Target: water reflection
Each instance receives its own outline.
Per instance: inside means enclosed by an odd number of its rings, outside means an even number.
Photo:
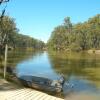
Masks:
[[[68,80],[70,84],[74,84],[74,85],[73,89],[70,89],[71,93],[72,91],[74,92],[78,92],[82,91],[81,92],[85,91],[94,92],[98,92],[100,87],[100,65],[99,61],[100,63],[100,58],[99,58],[100,56],[96,55],[90,55],[86,53],[70,53],[62,52],[64,53],[58,52],[51,52],[50,50],[49,54],[49,58],[52,65],[53,71],[54,69],[56,73],[63,73],[66,78],[67,82]],[[69,92],[68,86],[67,88],[65,85],[64,90],[65,93]]]
[[[58,77],[56,73],[55,73],[53,69],[52,71],[51,63],[49,61],[48,57],[47,52],[42,53],[44,52],[41,53],[43,54],[39,54],[39,52],[37,52],[36,55],[31,57],[27,59],[22,61],[22,62],[17,64],[16,67],[17,74],[18,76],[25,75],[32,75],[45,77],[53,79],[56,79]]]
[[[35,58],[37,54],[37,52],[35,51],[19,50],[13,50],[15,51],[10,51],[8,54],[8,64],[7,62],[8,66],[12,66],[16,67],[18,63],[21,63],[26,60],[26,61],[31,58]],[[38,52],[38,55],[40,55],[44,52]]]
[[[9,57],[8,64],[12,66],[16,66],[16,71],[18,76],[23,75],[32,75],[45,77],[53,79],[57,79],[59,76],[59,74],[63,74],[66,78],[66,82],[70,82],[68,83],[71,84],[75,85],[71,88],[71,86],[70,85],[68,86],[64,85],[64,90],[63,94],[68,94],[74,92],[81,92],[86,91],[94,93],[96,93],[100,94],[100,59],[100,55],[90,54],[82,52],[80,53],[76,53],[56,52],[52,51],[44,52],[36,52],[19,51],[15,52],[17,51],[9,53]]]

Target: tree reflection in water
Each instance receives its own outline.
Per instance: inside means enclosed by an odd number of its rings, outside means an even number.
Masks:
[[[53,51],[51,52],[52,51],[48,52],[48,54],[50,61],[52,65],[53,70],[55,70],[55,72],[59,74],[59,73],[62,74],[66,77],[66,82],[70,81],[69,82],[69,84],[74,84],[74,88],[72,89],[71,90],[72,93],[72,90],[76,92],[76,91],[80,92],[78,91],[88,91],[88,90],[93,92],[98,90],[100,91],[100,63],[99,64],[100,60],[100,55],[91,54],[91,55],[87,53],[83,52],[79,53],[72,52],[66,53],[68,52],[55,52]],[[68,90],[68,87],[66,88],[66,85],[65,87],[66,89],[64,89],[66,92],[70,92],[65,90]]]
[[[88,91],[94,93],[99,93],[100,95],[100,55],[90,54],[89,54],[85,52],[76,53],[74,52],[60,52],[50,51],[46,52],[40,51],[27,51],[19,50],[21,51],[17,51],[9,52],[8,59],[8,65],[16,68],[17,74],[20,72],[21,73],[27,74],[38,75],[54,79],[60,76],[59,75],[59,74],[63,74],[65,76],[67,84],[67,85],[68,86],[64,85],[64,92],[60,94],[62,95],[60,96],[67,94],[67,95],[74,92],[76,93],[76,92],[80,93],[81,92]]]

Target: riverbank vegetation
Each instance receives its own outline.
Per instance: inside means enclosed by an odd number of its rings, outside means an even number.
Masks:
[[[100,14],[97,15],[93,17],[88,19],[89,20],[82,23],[73,24],[70,19],[70,17],[68,17],[64,19],[64,23],[63,24],[56,27],[53,31],[51,35],[50,39],[49,39],[47,44],[49,49],[58,50],[64,50],[68,51],[69,50],[78,51],[82,50],[95,49],[100,49]]]
[[[27,48],[25,49],[29,48],[37,50],[38,49],[43,49],[45,45],[43,41],[37,39],[24,35],[20,34],[18,28],[16,26],[15,20],[14,19],[9,17],[10,16],[4,16],[2,19],[2,21],[0,21],[0,54],[1,56],[4,52],[5,44],[8,44],[9,49],[20,48],[25,48],[23,49]]]

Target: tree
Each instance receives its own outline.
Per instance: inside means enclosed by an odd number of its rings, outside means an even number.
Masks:
[[[57,26],[52,33],[52,34],[48,42],[49,47],[50,47],[56,50],[61,50],[66,49],[69,45],[71,41],[70,38],[73,38],[71,37],[72,29],[72,24],[70,20],[70,17],[66,17],[64,20],[64,24],[62,25]]]
[[[8,45],[13,41],[12,38],[12,34],[16,33],[17,31],[16,25],[13,19],[8,17],[9,16],[4,16],[2,22],[0,24],[0,41],[1,51],[2,53],[5,49],[5,59],[4,72],[4,79],[6,75],[6,71],[7,57]]]
[[[77,50],[81,49],[79,50],[85,50],[94,48],[96,49],[100,49],[100,14],[97,15],[92,18],[91,18],[87,21],[83,23],[80,23],[72,25],[71,20],[70,22],[70,17],[66,17],[64,20],[64,24],[57,27],[56,27],[52,33],[50,38],[48,42],[48,47],[53,48],[59,48],[59,50],[63,50],[61,49],[65,50],[68,49]]]
[[[0,25],[1,23],[0,27],[1,25],[0,30],[1,28],[0,33],[0,40],[1,38],[0,43],[0,49],[1,47],[0,53],[0,55],[2,50],[3,52],[2,48],[3,44],[2,43],[2,22],[5,12],[6,5],[5,7],[2,11],[2,13],[0,17]],[[7,50],[8,48],[6,43],[5,48],[5,62],[4,73],[4,77],[5,79],[6,69],[7,57]],[[6,3],[10,1],[8,0],[0,0],[0,5],[5,2],[6,2]],[[5,38],[6,38],[6,34],[3,39],[3,43]]]
[[[5,16],[2,21],[2,23],[0,23],[0,43],[2,46],[6,44],[9,44],[14,41],[12,38],[13,34],[14,34],[19,31],[18,30],[16,27],[16,23],[15,25],[14,19],[10,18],[7,16]]]
[[[68,33],[71,33],[72,31],[72,24],[70,20],[70,17],[66,17],[64,20],[64,25],[67,30]]]

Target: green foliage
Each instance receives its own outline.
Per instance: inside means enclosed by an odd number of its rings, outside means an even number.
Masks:
[[[26,35],[24,35],[16,33],[13,37],[14,41],[14,45],[15,43],[14,47],[17,48],[27,48],[40,49],[44,48],[45,45],[44,42],[41,41],[33,38]]]
[[[11,38],[13,33],[14,35],[17,31],[16,25],[14,21],[14,19],[7,17],[9,16],[4,16],[6,17],[3,17],[2,21],[0,21],[0,44],[4,44],[10,42],[11,42],[12,39]]]
[[[4,54],[5,44],[9,44],[7,45],[11,48],[16,48],[14,47],[19,48],[27,48],[40,49],[44,48],[45,45],[44,42],[41,41],[28,36],[24,35],[18,33],[18,29],[16,28],[16,24],[14,19],[9,17],[10,16],[5,16],[2,18],[2,22],[0,19],[0,56],[1,54],[4,55],[3,52]]]
[[[7,17],[9,16],[5,16],[2,18],[2,22],[0,19],[0,54],[3,54],[4,52],[5,44],[9,44],[13,43],[12,35],[16,33],[17,31],[16,25],[14,21],[14,19]]]
[[[52,34],[47,44],[48,44],[48,48],[51,48],[57,50],[64,50],[69,49],[77,51],[78,50],[85,50],[93,48],[98,49],[100,49],[100,14],[99,14],[94,17],[89,19],[87,22],[75,24],[73,25],[70,20],[70,17],[65,18],[64,20],[64,24],[57,27],[56,27],[52,33]]]
[[[75,51],[80,51],[81,49],[81,48],[78,44],[74,43],[73,43],[69,46],[70,50]]]

